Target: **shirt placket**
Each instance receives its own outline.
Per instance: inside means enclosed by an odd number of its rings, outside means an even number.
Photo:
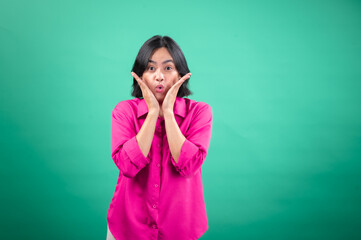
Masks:
[[[151,204],[154,221],[153,225],[151,226],[154,231],[153,235],[154,239],[158,239],[158,228],[157,221],[159,213],[159,207],[158,209],[159,204],[160,186],[161,163],[162,156],[163,152],[163,137],[162,118],[158,117],[155,131],[153,147],[154,147],[153,154],[153,164],[152,168],[153,168],[154,177],[151,184],[152,186],[153,192],[152,190]]]

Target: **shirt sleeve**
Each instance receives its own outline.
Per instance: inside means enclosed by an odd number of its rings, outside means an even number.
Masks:
[[[181,148],[181,151],[178,159],[178,163],[176,163],[171,153],[170,155],[171,161],[173,165],[180,174],[185,177],[191,177],[195,175],[201,167],[206,157],[210,142],[212,129],[212,111],[211,107],[207,104],[203,105],[192,120],[192,121],[188,130],[185,135],[186,140],[184,142]]]
[[[150,162],[149,153],[147,157],[144,156],[138,144],[136,137],[136,132],[134,124],[131,118],[131,110],[129,104],[124,101],[119,103],[112,112],[111,121],[111,155],[114,162],[120,171],[125,177],[132,178],[143,168]]]

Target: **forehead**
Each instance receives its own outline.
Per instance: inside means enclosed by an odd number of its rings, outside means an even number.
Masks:
[[[167,48],[163,47],[161,48],[155,49],[151,55],[149,59],[154,60],[157,62],[159,62],[156,60],[165,60],[169,59],[173,60],[173,59]]]

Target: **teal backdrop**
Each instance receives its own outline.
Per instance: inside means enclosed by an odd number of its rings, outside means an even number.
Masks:
[[[172,36],[182,48],[192,73],[190,89],[195,93],[188,98],[208,103],[213,108],[213,131],[208,155],[202,167],[204,192],[210,229],[200,238],[204,240],[235,239],[361,239],[361,19],[361,1],[309,1],[139,1],[1,0],[0,5],[0,120],[1,168],[0,239],[89,239],[106,239],[106,214],[116,186],[118,171],[111,157],[110,146],[111,111],[119,101],[134,98],[130,95],[132,80],[130,72],[140,46],[149,38],[157,34]]]

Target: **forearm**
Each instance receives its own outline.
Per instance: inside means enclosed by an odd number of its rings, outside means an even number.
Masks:
[[[150,150],[154,135],[157,120],[159,113],[151,111],[152,112],[148,112],[148,114],[140,130],[136,136],[137,142],[144,156],[147,157]]]
[[[181,151],[182,146],[186,138],[185,138],[180,129],[176,121],[173,111],[167,111],[162,114],[164,114],[165,126],[170,151],[176,163],[178,163],[178,159]]]

